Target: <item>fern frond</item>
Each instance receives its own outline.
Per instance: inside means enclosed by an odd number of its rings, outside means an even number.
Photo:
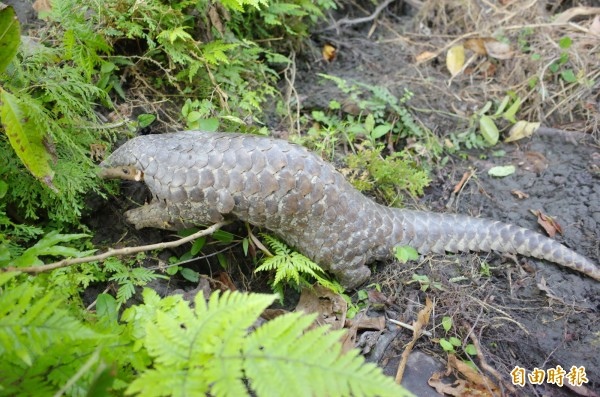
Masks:
[[[275,276],[272,284],[274,289],[281,289],[282,283],[289,283],[296,288],[302,284],[310,285],[305,277],[310,277],[316,280],[322,285],[333,290],[333,283],[328,281],[322,268],[308,258],[298,252],[292,251],[289,247],[279,240],[266,234],[261,234],[269,246],[275,253],[275,255],[264,259],[262,264],[255,269],[255,272],[266,271],[275,271]]]
[[[276,296],[233,292],[214,293],[207,303],[201,293],[196,296],[194,310],[180,296],[165,298],[170,300],[169,305],[158,299],[154,292],[145,291],[146,305],[128,309],[122,318],[136,328],[135,322],[144,323],[144,332],[139,335],[154,362],[131,383],[126,393],[149,396],[184,395],[250,396],[250,390],[259,396],[278,396],[283,395],[306,396],[324,395],[385,396],[402,396],[404,391],[372,364],[364,364],[364,359],[356,352],[342,354],[339,340],[343,331],[329,332],[328,327],[320,327],[307,331],[315,317],[294,313],[281,316],[249,333],[248,329],[264,309],[272,303]]]

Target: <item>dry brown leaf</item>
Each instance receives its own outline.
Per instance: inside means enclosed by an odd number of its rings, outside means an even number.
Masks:
[[[267,308],[261,313],[261,317],[266,320],[271,320],[282,315],[289,313],[289,311],[282,309],[275,309]]]
[[[459,74],[463,67],[465,62],[465,56],[464,47],[461,45],[455,45],[448,50],[446,58],[446,65],[453,78],[454,77]]]
[[[419,63],[427,61],[436,57],[437,55],[436,53],[428,51],[426,51],[419,54],[415,57],[416,62]]]
[[[318,315],[315,322],[321,325],[329,323],[334,330],[343,328],[346,321],[347,307],[347,303],[342,296],[331,291],[320,285],[315,285],[312,289],[308,288],[303,289],[298,303],[294,311],[303,311],[306,313],[315,313]]]
[[[472,38],[465,41],[464,46],[465,48],[470,50],[480,55],[487,55],[487,51],[485,46],[484,43],[486,39],[484,38]]]
[[[34,10],[38,12],[38,14],[44,12],[50,12],[52,9],[51,5],[50,0],[37,0],[33,3],[32,7]]]
[[[511,142],[519,140],[530,136],[535,133],[542,123],[538,122],[531,122],[520,120],[510,129],[508,136],[504,142]]]
[[[563,234],[562,228],[558,222],[553,218],[548,215],[544,214],[541,210],[534,211],[530,211],[538,218],[538,224],[544,228],[549,237],[555,237],[556,233]]]
[[[567,23],[572,19],[579,16],[591,15],[596,14],[600,14],[600,7],[586,7],[583,6],[579,7],[574,7],[567,10],[559,14],[554,20],[555,23]]]
[[[519,199],[522,199],[529,198],[529,196],[528,194],[516,189],[514,190],[512,190],[511,193]]]
[[[547,159],[542,153],[533,151],[529,151],[524,153],[523,160],[519,162],[519,166],[524,170],[538,174],[538,175],[548,167],[549,163]]]
[[[357,316],[356,318],[347,320],[345,326],[348,328],[354,328],[358,330],[372,330],[381,331],[385,329],[385,317],[383,316],[372,317],[368,316]]]
[[[332,62],[335,58],[337,54],[337,48],[333,45],[329,43],[327,43],[323,46],[322,51],[322,55],[324,60],[328,62]]]
[[[219,14],[218,10],[216,6],[210,6],[208,10],[208,13],[209,19],[213,27],[218,31],[221,36],[222,37],[223,37],[225,33],[225,29],[220,17]]]
[[[509,44],[505,43],[495,40],[485,40],[483,44],[484,44],[486,50],[488,55],[493,58],[503,60],[509,59],[513,58],[514,54]]]
[[[413,324],[413,335],[411,341],[406,346],[401,356],[401,360],[398,367],[395,379],[396,384],[401,384],[403,376],[408,360],[408,358],[417,340],[422,334],[422,330],[429,322],[431,312],[433,308],[433,302],[427,295],[425,305],[419,312],[417,316],[417,320]]]

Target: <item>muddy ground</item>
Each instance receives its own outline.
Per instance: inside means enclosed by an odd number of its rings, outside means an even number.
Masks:
[[[430,339],[422,338],[415,348],[445,365],[447,356],[433,340],[447,336],[439,324],[443,316],[452,316],[458,332],[454,335],[468,344],[467,334],[474,334],[481,344],[484,360],[502,375],[503,393],[527,395],[587,395],[581,390],[577,391],[546,384],[511,388],[510,371],[517,365],[526,369],[585,366],[589,380],[587,388],[600,393],[600,283],[543,261],[526,258],[509,258],[492,255],[473,255],[428,256],[419,264],[381,266],[372,281],[382,285],[384,293],[402,310],[390,310],[390,315],[409,323],[413,322],[427,295],[436,301],[436,308],[430,324],[434,334]],[[594,131],[561,133],[550,129],[529,139],[510,144],[498,144],[493,150],[505,150],[505,156],[493,157],[490,150],[468,151],[467,159],[453,155],[445,166],[435,169],[433,180],[424,197],[406,206],[442,212],[454,212],[500,220],[543,232],[531,210],[539,210],[556,218],[565,232],[556,239],[598,263],[600,258],[600,150]],[[318,73],[330,74],[347,80],[387,87],[398,96],[406,88],[416,94],[409,104],[417,109],[468,110],[480,106],[483,97],[472,94],[482,85],[468,77],[456,78],[448,89],[449,76],[443,65],[443,59],[417,65],[413,57],[420,51],[415,44],[423,31],[409,5],[392,7],[379,24],[368,23],[346,28],[339,32],[327,31],[314,35],[309,45],[314,59],[298,62],[295,87],[305,109],[326,108],[330,100],[344,101],[343,96],[332,83],[319,77]],[[409,331],[390,328],[368,347],[372,359],[383,365],[387,373],[394,376],[400,355],[411,336]],[[429,128],[443,138],[449,132],[460,130],[461,124],[439,112],[417,111],[413,113]],[[442,284],[443,291],[432,289],[423,294],[415,284],[406,285],[414,273],[427,275]],[[504,178],[489,177],[487,172],[493,165],[516,165],[516,173]],[[320,49],[324,43],[334,43],[339,50],[336,59],[330,63],[320,60]],[[451,193],[465,172],[475,170],[475,175],[457,197]],[[563,128],[560,117],[542,120],[547,127]],[[483,261],[493,268],[491,277],[482,277],[479,269]],[[344,17],[355,18],[369,14],[355,9],[346,9]],[[598,104],[598,93],[583,99]],[[517,198],[515,190],[527,193],[528,198]],[[417,395],[425,395],[427,389],[415,387]],[[490,87],[497,85],[499,78],[489,80]],[[451,282],[455,277],[465,277],[460,282]]]

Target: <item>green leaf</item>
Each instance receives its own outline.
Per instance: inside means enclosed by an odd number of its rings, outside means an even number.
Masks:
[[[446,316],[444,316],[442,320],[442,325],[445,331],[447,332],[451,329],[453,322],[452,317]]]
[[[494,145],[498,142],[499,136],[499,131],[494,121],[491,117],[485,115],[480,117],[480,129],[481,133],[484,138],[490,145]]]
[[[201,130],[210,132],[214,132],[218,130],[219,126],[219,120],[216,118],[206,118],[208,119],[204,119],[198,120],[199,128]]]
[[[453,346],[458,347],[462,345],[462,344],[461,340],[455,337],[450,337],[449,341]]]
[[[249,238],[247,237],[242,240],[242,244],[244,255],[246,256],[248,255],[249,243]]]
[[[418,251],[412,247],[408,246],[396,246],[394,249],[394,254],[397,260],[402,263],[406,263],[411,260],[418,260],[419,256]]]
[[[513,104],[508,108],[506,112],[504,112],[502,116],[505,120],[515,123],[517,122],[515,116],[520,107],[523,101],[519,98],[517,98]]]
[[[561,75],[562,79],[569,83],[573,83],[577,82],[577,79],[572,69],[569,69],[562,71],[560,75]]]
[[[118,319],[118,312],[117,303],[114,297],[108,294],[103,293],[99,294],[96,300],[96,314],[100,319],[104,319],[111,323],[116,323]]]
[[[182,267],[180,272],[182,276],[183,277],[187,280],[191,282],[197,283],[199,280],[199,273],[191,269],[184,267]]]
[[[0,10],[0,73],[2,73],[10,63],[15,56],[20,42],[20,24],[12,6],[10,6]]]
[[[379,125],[373,129],[373,130],[370,135],[373,139],[377,139],[383,136],[388,133],[391,129],[393,125],[385,123],[387,124],[385,124]]]
[[[235,236],[233,234],[226,231],[220,230],[218,230],[212,234],[212,237],[217,240],[223,243],[229,244],[233,241]]]
[[[46,134],[36,128],[32,123],[26,124],[27,121],[23,113],[23,110],[17,98],[6,91],[0,88],[0,119],[13,149],[32,175],[44,183],[53,190],[57,192],[57,190],[53,185],[54,170],[49,166],[53,158],[47,151],[44,143],[47,138]]]
[[[565,36],[559,40],[559,47],[562,49],[566,49],[570,48],[572,44],[572,40],[569,36]]]
[[[516,171],[516,167],[513,165],[510,165],[506,166],[499,166],[493,167],[488,170],[488,175],[495,177],[504,177],[508,176],[512,174]]]
[[[204,246],[206,241],[206,237],[203,236],[195,240],[190,250],[191,255],[194,256],[198,254],[202,249]]]
[[[375,123],[374,117],[372,114],[368,114],[366,118],[364,124],[366,130],[370,135],[372,131],[373,131]]]
[[[453,352],[454,350],[454,346],[447,340],[442,338],[439,342],[443,350],[447,352]]]
[[[156,120],[156,116],[152,114],[140,114],[137,118],[139,127],[142,128],[148,127],[150,125]]]
[[[476,347],[472,344],[468,344],[465,348],[464,351],[471,356],[477,356],[477,351]]]
[[[8,190],[8,185],[5,181],[1,180],[0,181],[0,199],[2,199],[6,194]]]

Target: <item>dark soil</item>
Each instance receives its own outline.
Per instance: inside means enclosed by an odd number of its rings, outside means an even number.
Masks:
[[[506,385],[510,386],[510,371],[517,365],[526,369],[583,366],[587,369],[588,388],[600,393],[600,283],[549,263],[528,258],[503,258],[497,255],[474,255],[430,256],[419,265],[394,263],[379,269],[373,280],[381,285],[389,298],[402,308],[403,312],[387,311],[388,315],[409,323],[414,321],[426,295],[436,299],[435,314],[430,322],[435,338],[454,336],[464,339],[467,334],[473,333],[482,345],[484,360],[501,374]],[[531,210],[539,210],[554,217],[565,232],[555,238],[599,263],[600,253],[600,148],[590,135],[575,132],[563,134],[548,128],[546,132],[513,144],[498,144],[493,150],[505,150],[505,156],[491,157],[492,150],[471,151],[465,160],[453,156],[444,167],[435,169],[435,177],[426,193],[414,206],[441,212],[454,212],[496,219],[543,232]],[[346,28],[340,36],[328,31],[314,36],[310,46],[311,60],[298,64],[295,87],[305,109],[326,108],[330,100],[344,101],[344,97],[332,83],[319,77],[317,73],[326,73],[346,80],[382,86],[401,96],[405,87],[416,94],[409,105],[419,109],[458,110],[469,112],[486,102],[475,91],[468,78],[453,82],[456,90],[445,89],[449,77],[443,66],[435,61],[415,66],[410,30],[414,22],[397,9],[392,9],[383,23],[375,27],[370,37],[371,24]],[[395,331],[395,337],[379,339],[387,348],[375,347],[370,357],[384,366],[389,374],[394,375],[400,354],[411,337],[410,331]],[[443,136],[448,132],[460,130],[461,126],[441,113],[417,112],[416,116],[432,130]],[[519,395],[572,395],[573,391],[544,384],[516,389]],[[416,284],[406,285],[413,274],[427,274],[431,280],[440,281],[444,290],[430,289],[424,294]],[[445,362],[446,355],[436,343],[421,337],[422,342],[416,348]],[[503,178],[492,178],[486,173],[493,165],[517,165],[516,174]],[[339,55],[332,63],[321,60],[320,48],[325,42],[336,43]],[[452,191],[465,172],[475,169],[476,175],[453,201]],[[447,335],[439,325],[443,316],[452,316],[456,328]],[[493,269],[489,278],[481,276],[480,267],[484,261]],[[512,192],[516,190],[526,193],[528,197],[520,200]],[[461,282],[450,281],[459,276],[465,277]]]

